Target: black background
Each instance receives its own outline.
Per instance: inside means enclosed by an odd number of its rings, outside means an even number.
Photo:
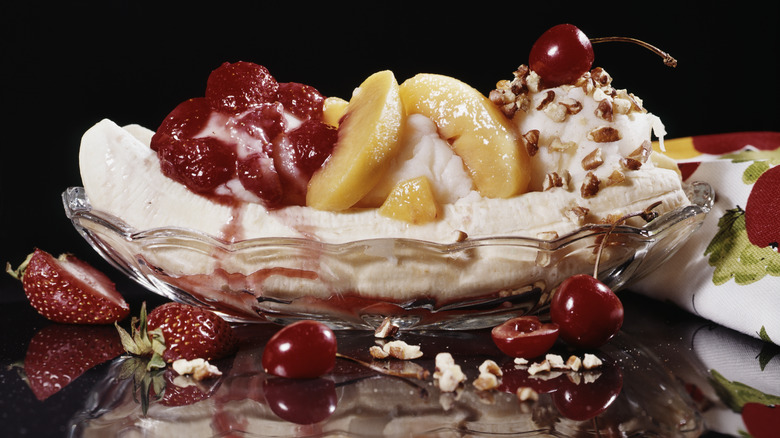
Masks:
[[[154,129],[174,106],[186,98],[202,95],[209,72],[225,61],[250,61],[265,65],[278,80],[303,82],[317,87],[323,94],[345,97],[368,75],[382,69],[392,69],[400,81],[419,72],[443,73],[459,78],[486,93],[526,60],[532,43],[545,29],[565,21],[579,26],[590,37],[618,35],[639,38],[666,50],[680,61],[676,70],[663,65],[660,58],[637,46],[621,43],[595,45],[596,64],[612,74],[616,88],[626,88],[643,99],[647,108],[663,119],[670,137],[726,132],[780,129],[778,2],[560,2],[538,1],[437,3],[427,2],[300,3],[230,2],[191,3],[108,1],[95,4],[15,2],[0,7],[2,58],[2,99],[0,227],[0,263],[18,264],[36,246],[54,253],[71,252],[109,270],[78,235],[64,215],[59,195],[69,186],[80,185],[77,155],[81,134],[100,119],[109,118],[120,124],[138,123]]]

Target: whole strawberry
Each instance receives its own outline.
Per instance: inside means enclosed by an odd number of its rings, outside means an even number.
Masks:
[[[57,258],[46,252],[36,248],[15,271],[7,264],[7,272],[21,281],[25,292],[32,306],[42,315],[50,320],[61,323],[86,324],[110,324],[123,319],[129,314],[129,306],[117,290],[114,283],[104,274],[85,262],[69,254],[62,254]]]
[[[160,368],[179,359],[194,359],[215,360],[232,354],[237,346],[237,338],[230,324],[215,313],[205,309],[181,303],[169,302],[155,308],[147,316],[145,302],[142,307],[140,317],[131,319],[131,329],[129,333],[117,325],[125,350],[130,353],[139,356],[151,356],[148,368]]]
[[[175,302],[170,302],[157,307],[149,313],[147,324],[149,331],[160,330],[166,347],[162,359],[169,363],[181,358],[190,360],[200,358],[207,360],[215,360],[233,353],[237,345],[237,339],[230,324],[215,313],[208,310],[193,306]]]

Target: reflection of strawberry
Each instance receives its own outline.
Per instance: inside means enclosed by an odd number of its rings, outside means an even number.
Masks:
[[[43,400],[56,393],[89,369],[121,354],[123,350],[117,332],[111,326],[51,325],[42,329],[31,339],[24,361],[24,372],[30,387],[37,398]]]
[[[21,280],[26,294],[31,304],[41,315],[55,322],[83,324],[109,324],[123,319],[129,314],[129,306],[116,289],[114,283],[104,274],[80,259],[68,254],[64,254],[57,258],[46,252],[36,248],[17,269],[13,270],[7,265],[7,272]]]
[[[191,378],[183,376],[179,376],[176,372],[169,368],[164,371],[164,389],[158,402],[165,406],[182,406],[189,405],[208,398],[214,393],[219,386],[221,379],[213,379],[207,382],[201,381],[197,381]]]
[[[777,220],[777,213],[780,209],[780,166],[774,166],[762,174],[756,181],[750,193],[745,209],[745,218],[747,234],[751,243],[759,247],[772,246],[776,249],[780,240],[780,226]]]

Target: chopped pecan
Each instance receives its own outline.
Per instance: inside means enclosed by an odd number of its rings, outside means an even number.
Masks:
[[[595,84],[599,86],[608,86],[611,84],[612,80],[611,76],[601,67],[597,67],[591,70],[591,77]]]
[[[620,161],[622,167],[628,170],[637,170],[641,168],[642,164],[642,162],[636,159],[625,157],[627,158],[622,158]]]
[[[595,196],[598,192],[600,188],[600,181],[596,175],[591,172],[588,172],[582,184],[580,191],[583,198],[590,198]]]
[[[579,113],[583,108],[583,104],[579,101],[570,97],[559,102],[560,105],[564,107],[567,115],[573,115]]]
[[[561,152],[569,150],[577,147],[576,143],[571,141],[567,142],[564,142],[557,137],[553,137],[548,147],[552,150]]]
[[[612,99],[602,99],[599,103],[595,111],[595,115],[600,118],[604,120],[609,122],[613,121],[613,104]]]
[[[566,217],[575,222],[573,223],[580,224],[584,223],[586,219],[590,212],[588,208],[580,206],[575,206],[564,213]]]
[[[605,182],[604,181],[605,186],[611,186],[616,185],[622,183],[627,179],[624,173],[618,169],[615,169],[609,176]]]
[[[556,172],[547,173],[543,182],[543,192],[557,187],[563,187],[564,181],[562,177]]]
[[[391,318],[385,317],[379,327],[375,331],[374,336],[377,338],[389,338],[395,335],[399,331],[399,327],[392,322]]]
[[[534,129],[530,130],[521,136],[523,142],[525,146],[529,156],[534,156],[538,152],[539,144],[538,146],[540,130]]]
[[[583,170],[592,170],[602,165],[603,163],[602,151],[600,147],[597,147],[582,159],[581,163]]]
[[[558,103],[551,103],[546,105],[543,111],[550,119],[556,122],[562,122],[566,120],[568,113],[566,107]]]
[[[627,157],[635,159],[643,163],[646,162],[651,152],[651,143],[649,140],[645,140],[641,145],[630,154]]]
[[[548,105],[554,101],[555,97],[555,92],[552,90],[548,90],[541,102],[537,105],[536,110],[541,111],[545,109]]]
[[[588,134],[588,139],[595,142],[599,143],[612,142],[620,140],[621,136],[618,130],[615,128],[607,126],[602,126],[592,129]]]

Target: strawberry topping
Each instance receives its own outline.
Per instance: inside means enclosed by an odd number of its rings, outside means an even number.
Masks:
[[[43,250],[35,249],[16,271],[6,268],[9,273],[22,281],[24,290],[31,304],[41,315],[55,322],[81,324],[110,324],[124,319],[129,313],[129,306],[108,277],[87,263],[69,254],[64,254],[56,258]]]
[[[278,83],[265,67],[248,62],[224,63],[211,73],[207,81],[205,96],[193,98],[179,104],[163,121],[151,141],[151,148],[157,152],[163,173],[197,193],[211,197],[217,201],[229,203],[236,199],[263,203],[271,209],[288,205],[303,205],[309,179],[331,153],[337,137],[335,128],[322,122],[324,97],[312,86],[293,82]]]

